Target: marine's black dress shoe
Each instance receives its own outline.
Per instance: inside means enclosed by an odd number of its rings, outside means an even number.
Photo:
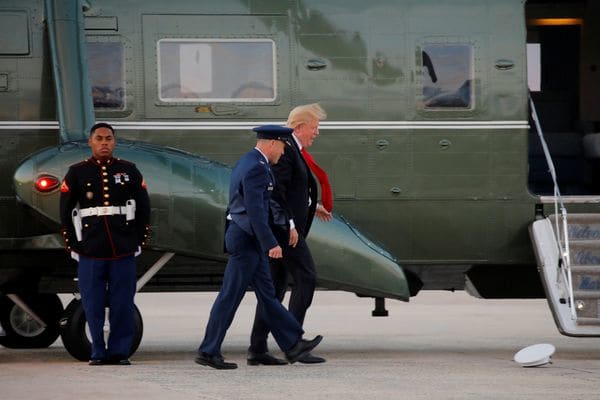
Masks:
[[[285,353],[287,359],[289,363],[294,363],[314,349],[321,341],[324,338],[320,335],[317,335],[315,338],[309,341],[301,338],[292,348]]]
[[[93,366],[107,365],[107,361],[104,359],[90,359],[88,363],[88,365]]]
[[[275,357],[268,352],[262,353],[255,353],[251,351],[248,351],[247,360],[247,365],[266,365],[273,366],[282,365],[286,365],[287,361]]]
[[[308,353],[298,359],[297,361],[301,363],[309,364],[322,363],[326,362],[326,359],[322,357],[312,355],[311,353]]]
[[[126,356],[114,355],[115,356],[110,356],[105,362],[105,364],[111,365],[128,366],[132,364]]]
[[[208,366],[217,369],[236,369],[238,364],[225,362],[222,356],[215,356],[204,353],[201,353],[194,359],[197,364]]]

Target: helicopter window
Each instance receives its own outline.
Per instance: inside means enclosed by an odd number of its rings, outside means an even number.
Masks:
[[[159,76],[159,88],[160,100],[167,102],[188,102],[211,101],[234,102],[269,102],[275,100],[276,87],[275,46],[274,41],[267,39],[163,39],[158,42]]]
[[[28,17],[27,12],[24,11],[0,10],[0,54],[5,55],[23,55],[30,53]]]
[[[122,110],[125,106],[125,90],[124,73],[123,46],[121,43],[109,42],[87,42],[88,58],[88,68],[91,85],[94,108],[99,109]]]
[[[528,87],[531,92],[537,92],[541,91],[541,47],[540,43],[527,43],[527,65]]]
[[[422,51],[422,61],[423,103],[425,109],[472,108],[473,88],[472,89],[473,74],[472,45],[459,44],[432,44],[423,46]]]

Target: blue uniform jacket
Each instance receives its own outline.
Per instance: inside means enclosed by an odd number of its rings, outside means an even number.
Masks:
[[[262,250],[266,252],[278,244],[269,226],[269,202],[274,186],[274,179],[265,157],[256,149],[253,149],[240,158],[233,169],[230,184],[228,212],[233,222],[250,235],[256,237]]]

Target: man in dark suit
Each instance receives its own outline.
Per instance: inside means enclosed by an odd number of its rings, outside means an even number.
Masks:
[[[313,258],[305,240],[309,232],[315,214],[324,221],[331,221],[332,214],[317,202],[317,187],[316,182],[302,153],[302,149],[311,146],[319,131],[319,121],[325,118],[326,114],[317,103],[295,107],[289,114],[287,126],[293,129],[292,140],[287,141],[284,154],[273,168],[276,183],[271,204],[273,215],[272,227],[279,244],[283,249],[283,258],[270,259],[271,272],[277,297],[282,302],[288,283],[288,273],[292,276],[294,282],[288,308],[299,323],[303,324],[306,313],[312,301],[316,285],[316,271]],[[249,365],[283,365],[285,361],[275,357],[268,352],[267,339],[269,328],[264,318],[267,313],[259,302],[257,308],[247,360]],[[325,363],[325,359],[308,353],[297,361],[305,363]]]
[[[254,129],[257,133],[257,145],[237,162],[233,169],[230,182],[225,243],[229,256],[221,289],[212,307],[204,338],[199,348],[196,363],[218,369],[233,369],[238,367],[235,363],[225,362],[221,353],[221,345],[238,307],[249,285],[253,286],[258,302],[265,311],[264,318],[279,346],[284,352],[288,361],[292,364],[316,347],[322,339],[320,335],[309,341],[302,339],[303,332],[301,324],[284,308],[276,297],[268,266],[268,258],[282,258],[282,251],[269,226],[270,211],[269,203],[274,186],[274,179],[269,164],[276,164],[284,152],[284,141],[288,140],[292,129],[274,125],[266,125]]]

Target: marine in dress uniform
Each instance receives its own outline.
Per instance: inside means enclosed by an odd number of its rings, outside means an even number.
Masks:
[[[284,308],[276,297],[268,266],[268,257],[281,257],[281,249],[269,226],[270,210],[269,203],[275,182],[269,164],[277,162],[283,152],[284,146],[283,141],[290,138],[291,129],[274,125],[268,125],[255,128],[258,141],[256,147],[244,155],[236,164],[233,169],[230,182],[225,243],[229,256],[223,279],[223,284],[211,310],[204,338],[198,349],[197,363],[219,369],[233,369],[238,367],[235,363],[225,362],[221,353],[221,346],[228,328],[249,285],[253,286],[257,299],[265,311],[264,318],[280,348],[284,351],[289,362],[293,363],[318,345],[322,338],[320,335],[309,341],[302,339],[303,331],[297,320]]]
[[[302,326],[307,310],[312,302],[316,285],[317,274],[313,257],[305,240],[308,234],[318,208],[322,214],[320,218],[329,221],[332,215],[317,202],[317,183],[302,153],[303,146],[307,148],[318,135],[319,120],[325,118],[325,113],[317,103],[297,107],[291,111],[288,120],[288,126],[293,127],[294,131],[291,140],[287,141],[284,154],[273,168],[276,184],[273,192],[271,205],[274,217],[271,222],[273,231],[283,249],[283,257],[279,259],[270,259],[271,272],[277,297],[282,302],[288,286],[288,274],[292,276],[294,283],[290,297],[288,309]],[[268,353],[267,342],[269,327],[263,318],[264,314],[263,305],[258,303],[248,353],[248,363],[252,365],[281,365],[283,360],[277,358]],[[308,354],[297,361],[305,363],[316,363],[325,362],[324,358]],[[290,234],[295,228],[297,240],[290,242]]]
[[[70,167],[61,185],[60,210],[62,230],[67,250],[78,260],[78,283],[85,315],[89,326],[92,339],[91,365],[112,364],[129,365],[129,356],[134,334],[134,297],[136,289],[136,268],[135,255],[139,254],[149,235],[150,204],[145,182],[140,172],[133,163],[112,156],[115,143],[114,130],[109,124],[99,123],[92,127],[88,143],[92,150],[92,157]],[[110,334],[105,344],[103,329],[105,317],[105,307],[109,307]]]

